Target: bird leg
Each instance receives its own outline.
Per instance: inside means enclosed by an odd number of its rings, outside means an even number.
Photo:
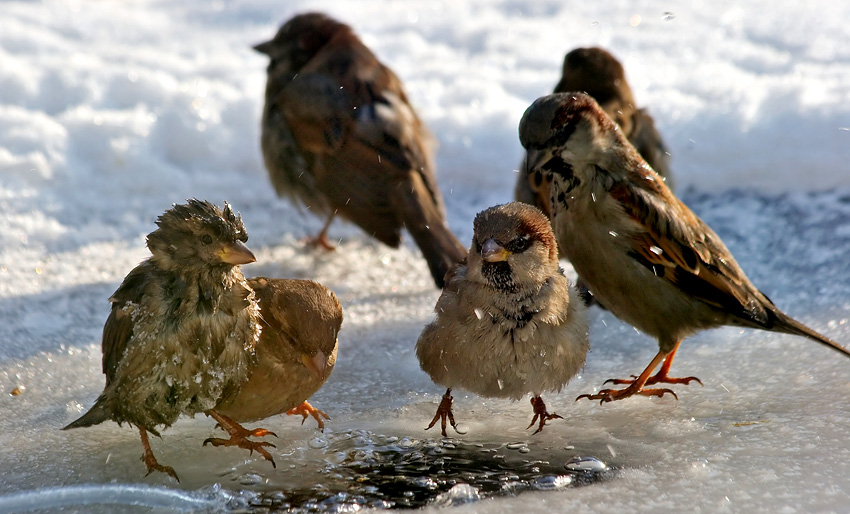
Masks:
[[[330,215],[320,231],[314,238],[308,239],[307,244],[311,246],[319,246],[328,251],[333,251],[337,248],[327,239],[327,232],[335,216],[336,212],[335,212]]]
[[[641,374],[633,380],[629,382],[629,386],[622,390],[604,389],[595,394],[583,394],[577,397],[576,401],[583,398],[591,400],[598,400],[602,403],[623,399],[636,394],[646,396],[654,396],[661,397],[666,393],[670,393],[674,398],[678,399],[677,395],[670,389],[665,388],[651,389],[644,389],[643,386],[646,385],[652,372],[669,354],[668,352],[660,351]]]
[[[146,477],[154,471],[164,472],[174,478],[179,483],[179,479],[172,467],[160,465],[154,455],[151,449],[146,429],[140,426],[138,427],[144,450],[144,454],[141,460],[143,460],[147,469]]]
[[[425,430],[428,430],[434,426],[439,418],[441,421],[441,433],[443,437],[447,437],[446,427],[447,425],[447,418],[452,427],[457,431],[457,425],[454,418],[452,410],[452,404],[453,398],[451,395],[451,388],[448,388],[441,401],[433,418],[428,426]]]
[[[560,415],[548,413],[546,406],[541,396],[536,395],[531,398],[530,402],[533,407],[534,416],[527,429],[532,427],[539,418],[539,425],[536,431],[531,435],[534,435],[542,431],[546,421],[553,419],[564,419]]]
[[[286,415],[302,415],[302,426],[309,415],[311,416],[317,421],[319,430],[324,431],[324,424],[322,417],[330,421],[330,417],[327,414],[316,408],[306,401],[305,401],[296,407],[287,411]]]
[[[259,453],[276,468],[276,464],[272,457],[264,447],[276,447],[272,443],[251,441],[247,437],[261,437],[269,435],[277,437],[276,434],[263,428],[259,428],[251,430],[246,429],[236,422],[228,417],[218,413],[213,410],[204,412],[209,416],[213,417],[218,423],[222,429],[226,431],[230,435],[230,439],[212,438],[208,438],[203,442],[203,446],[210,444],[216,447],[221,446],[237,446],[241,448],[249,450],[252,455],[254,450]]]
[[[702,386],[703,384],[699,378],[693,376],[678,378],[668,376],[673,360],[681,342],[682,341],[678,341],[671,352],[665,358],[658,373],[648,378],[644,385],[651,385],[659,383],[682,384],[687,385],[694,380]],[[632,375],[632,379],[608,379],[605,383],[611,383],[619,385],[624,384],[630,384],[639,377]]]

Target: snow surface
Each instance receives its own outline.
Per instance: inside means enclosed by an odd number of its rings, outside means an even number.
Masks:
[[[298,12],[320,9],[348,22],[400,77],[440,144],[437,158],[451,229],[468,242],[474,213],[510,199],[521,154],[515,128],[526,106],[556,84],[564,52],[578,46],[604,45],[622,60],[640,106],[648,106],[671,149],[680,196],[721,235],[750,277],[784,310],[835,340],[850,344],[850,30],[850,3],[821,0],[802,2],[587,2],[488,0],[399,2],[330,0],[100,1],[3,1],[0,15],[0,424],[0,513],[28,508],[144,512],[295,508],[343,511],[364,506],[459,505],[453,512],[557,511],[844,512],[850,511],[850,361],[802,338],[731,328],[704,332],[684,342],[673,372],[701,377],[706,386],[675,387],[680,399],[632,399],[602,406],[573,398],[601,387],[603,380],[640,371],[656,352],[656,343],[598,309],[590,310],[592,348],[585,371],[560,394],[545,397],[550,409],[565,416],[534,437],[525,428],[531,413],[529,403],[489,400],[456,392],[456,412],[470,432],[447,441],[423,429],[443,393],[419,370],[412,347],[438,296],[424,262],[410,240],[398,251],[384,247],[339,221],[330,230],[341,246],[332,254],[306,249],[300,241],[322,223],[274,196],[261,162],[258,131],[267,60],[249,47],[272,36],[281,22]],[[239,449],[201,448],[202,440],[216,433],[211,419],[183,419],[152,443],[160,460],[177,468],[180,485],[159,472],[145,478],[137,432],[111,424],[68,432],[58,430],[90,406],[102,388],[100,337],[110,295],[128,271],[148,254],[143,241],[158,213],[189,197],[231,202],[242,213],[258,263],[244,267],[247,275],[315,278],[337,292],[346,311],[337,370],[313,402],[333,417],[324,434],[296,419],[275,417],[259,424],[277,432],[276,469]],[[578,456],[601,459],[608,471],[572,473],[564,464]]]

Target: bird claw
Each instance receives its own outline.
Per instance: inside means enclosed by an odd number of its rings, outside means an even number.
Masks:
[[[450,390],[448,390],[442,398],[442,399],[433,418],[425,430],[431,429],[436,423],[438,419],[441,421],[441,435],[444,437],[448,437],[446,430],[447,424],[447,418],[453,429],[457,432],[457,425],[454,418],[452,410],[452,402],[453,398],[450,394]]]
[[[632,384],[638,377],[637,375],[630,375],[631,379],[607,379],[604,383],[603,381],[603,386],[609,383],[613,384],[618,385]]]
[[[172,467],[159,464],[155,457],[151,454],[144,454],[141,459],[145,464],[147,469],[145,476],[149,476],[154,471],[162,472],[167,474],[173,478],[180,484],[180,480],[175,471]]]
[[[561,416],[553,413],[552,414],[548,413],[547,408],[541,396],[533,396],[530,401],[533,407],[534,416],[531,422],[526,429],[533,427],[539,418],[539,425],[536,431],[532,435],[542,432],[545,422],[554,419],[565,419]]]
[[[210,444],[215,447],[222,446],[235,446],[249,450],[251,456],[255,450],[272,464],[276,469],[276,463],[265,447],[277,448],[274,444],[264,441],[262,442],[252,441],[247,438],[252,437],[261,437],[271,435],[277,437],[275,433],[263,428],[258,428],[250,430],[244,428],[240,424],[226,416],[220,414],[212,410],[205,412],[214,418],[218,423],[229,435],[231,439],[212,438],[208,438],[203,442],[203,446]]]
[[[684,377],[670,377],[665,374],[659,373],[649,378],[648,378],[644,385],[651,385],[660,383],[673,384],[678,384],[687,385],[691,382],[695,381],[703,386],[702,382],[699,378],[694,376]],[[617,385],[631,385],[639,377],[635,375],[631,375],[632,379],[608,379],[602,384],[605,385],[609,383]]]
[[[311,416],[317,421],[319,430],[324,431],[324,424],[322,417],[328,420],[332,419],[325,413],[314,407],[306,401],[305,401],[296,407],[286,412],[287,415],[296,415],[300,414],[302,417],[302,426],[308,417]]]
[[[646,389],[629,387],[621,390],[608,389],[604,389],[595,394],[582,394],[577,397],[576,401],[582,399],[595,400],[599,400],[601,404],[626,398],[636,394],[644,396],[653,396],[662,397],[669,392],[678,401],[676,393],[670,389],[664,388]]]
[[[250,455],[252,455],[255,450],[260,454],[276,468],[276,463],[270,454],[264,447],[277,448],[274,444],[264,441],[252,441],[247,439],[246,436],[233,436],[229,439],[215,438],[208,438],[203,442],[203,446],[210,444],[215,447],[224,446],[236,446],[240,448],[248,450]]]

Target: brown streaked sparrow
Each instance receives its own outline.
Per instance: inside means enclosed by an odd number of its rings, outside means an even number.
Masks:
[[[436,317],[422,332],[416,345],[416,351],[421,367],[435,383],[448,388],[429,428],[441,419],[442,436],[446,436],[446,417],[457,430],[451,407],[451,389],[461,388],[483,396],[517,400],[531,392],[534,416],[529,428],[539,421],[536,433],[542,430],[546,421],[560,416],[548,413],[540,395],[545,392],[561,390],[583,367],[589,344],[583,304],[579,301],[559,266],[557,244],[548,219],[535,207],[517,202],[485,209],[474,219],[474,234],[467,258],[447,274],[447,283],[435,307]]]
[[[218,413],[238,422],[256,421],[278,414],[302,414],[302,423],[307,416],[313,416],[321,430],[325,427],[322,418],[329,419],[326,414],[310,405],[306,400],[322,386],[332,372],[337,359],[338,341],[337,337],[343,320],[342,308],[335,294],[324,286],[313,281],[289,279],[272,279],[259,277],[248,279],[248,283],[255,292],[260,309],[262,333],[256,347],[257,363],[251,369],[251,375],[236,395],[228,396],[214,408]],[[209,439],[215,445],[238,445],[239,441]],[[247,433],[254,436],[262,434]]]
[[[337,213],[360,226],[367,234],[392,247],[399,247],[402,226],[408,230],[424,255],[437,286],[442,288],[444,273],[464,256],[464,249],[447,227],[443,202],[434,174],[433,139],[409,102],[398,77],[377,59],[348,26],[320,13],[309,13],[295,16],[284,24],[273,39],[255,46],[256,50],[270,57],[262,123],[261,147],[270,178],[279,195],[285,195],[319,215],[327,216],[327,222],[315,240],[330,250],[325,231]]]
[[[244,243],[248,238],[241,219],[226,203],[223,210],[208,202],[191,199],[186,204],[176,205],[157,218],[158,229],[147,235],[147,245],[153,255],[131,271],[110,299],[112,310],[104,326],[102,342],[105,388],[91,409],[64,429],[92,426],[111,419],[119,424],[126,422],[138,428],[144,449],[144,460],[149,474],[154,470],[164,472],[177,479],[173,468],[158,463],[150,447],[147,432],[158,435],[157,426],[169,427],[182,415],[193,415],[201,412],[216,416],[212,409],[225,398],[235,394],[247,379],[256,360],[255,347],[260,337],[259,308],[253,292],[238,265],[256,261]]]
[[[626,137],[654,170],[665,178],[668,188],[673,189],[668,150],[655,126],[653,119],[646,109],[637,109],[622,64],[609,52],[599,47],[575,48],[565,55],[562,71],[562,77],[555,88],[554,93],[580,91],[593,97],[604,111],[620,128]],[[551,218],[549,175],[537,170],[525,174],[526,166],[523,162],[515,188],[515,199],[538,207]]]
[[[660,396],[672,390],[643,388],[656,383],[690,383],[696,377],[674,378],[667,375],[682,339],[700,330],[728,325],[740,326],[807,337],[849,356],[848,350],[786,315],[751,283],[717,235],[672,193],[658,174],[645,161],[592,97],[581,93],[562,93],[539,98],[526,110],[519,127],[520,140],[528,152],[528,168],[552,175],[553,226],[562,250],[597,298],[616,316],[658,340],[659,352],[634,380],[614,380],[615,384],[629,384],[622,390],[607,389],[578,397],[607,402],[635,395]],[[660,365],[657,375],[651,374]]]

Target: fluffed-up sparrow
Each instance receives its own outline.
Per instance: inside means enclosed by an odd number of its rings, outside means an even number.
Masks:
[[[255,350],[261,334],[260,312],[255,295],[238,266],[255,261],[255,257],[244,244],[248,237],[240,217],[226,202],[223,210],[208,202],[191,199],[185,204],[175,205],[156,220],[158,228],[147,236],[147,245],[152,254],[129,273],[110,299],[112,308],[103,330],[102,345],[105,388],[91,409],[64,429],[92,426],[108,420],[130,424],[138,428],[144,449],[144,460],[149,474],[154,470],[164,472],[177,479],[173,468],[158,463],[151,449],[147,433],[158,435],[157,427],[169,427],[182,415],[201,413],[218,416],[212,409],[224,399],[236,394],[247,379],[256,360]]]
[[[452,410],[452,389],[460,388],[483,396],[518,400],[530,392],[534,415],[529,428],[539,421],[536,433],[541,431],[548,420],[561,417],[547,411],[540,394],[560,391],[583,367],[589,343],[583,305],[559,267],[557,245],[548,219],[538,208],[522,203],[515,202],[483,210],[474,219],[474,236],[466,259],[449,272],[446,285],[435,307],[436,318],[423,329],[415,349],[421,367],[435,383],[448,388],[429,427],[441,420],[442,435],[446,436],[446,417],[457,430]]]

